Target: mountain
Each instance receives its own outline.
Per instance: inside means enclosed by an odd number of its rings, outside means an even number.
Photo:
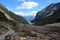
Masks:
[[[60,2],[56,3],[54,3],[49,5],[49,6],[38,12],[35,18],[32,22],[36,25],[42,25],[54,23],[60,23]]]
[[[36,16],[24,16],[28,21],[32,21],[35,17]]]
[[[4,5],[0,4],[0,21],[10,21],[11,23],[11,21],[19,23],[28,24],[27,20],[23,17],[21,16],[19,16],[8,10]]]

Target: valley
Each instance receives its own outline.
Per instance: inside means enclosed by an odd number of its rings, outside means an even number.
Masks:
[[[6,7],[1,4],[0,5],[0,40],[60,40],[60,3],[54,3],[56,4],[52,4],[47,7],[41,11],[38,12],[34,20],[31,21],[32,24],[29,23],[24,17],[17,15],[14,13],[10,11],[6,8],[4,8]]]

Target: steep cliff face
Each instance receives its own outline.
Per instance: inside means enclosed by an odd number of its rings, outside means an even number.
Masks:
[[[34,20],[32,21],[37,25],[42,25],[47,24],[60,22],[60,3],[56,3],[52,4],[47,7],[41,11],[38,12]]]
[[[10,11],[1,4],[0,5],[0,20],[9,20],[14,21],[18,23],[28,24],[27,20],[23,17],[21,16],[19,16]]]

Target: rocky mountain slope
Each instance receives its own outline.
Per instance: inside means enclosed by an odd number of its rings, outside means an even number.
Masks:
[[[27,20],[23,17],[21,16],[19,16],[10,11],[1,4],[0,5],[0,21],[2,19],[3,21],[3,18],[6,22],[6,18],[8,20],[14,21],[20,23],[28,24]]]
[[[54,23],[60,23],[60,2],[58,3],[54,3],[49,5],[49,6],[42,10],[38,12],[34,20],[33,21],[34,24],[38,25],[42,25]]]

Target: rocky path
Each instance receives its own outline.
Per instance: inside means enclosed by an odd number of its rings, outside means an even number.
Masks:
[[[8,26],[9,31],[7,33],[0,35],[0,40],[4,40],[4,38],[6,35],[15,33],[14,30],[13,30],[9,27]]]

